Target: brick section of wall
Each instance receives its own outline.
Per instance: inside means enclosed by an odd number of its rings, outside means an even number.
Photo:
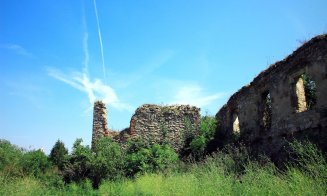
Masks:
[[[327,35],[325,34],[316,37],[306,43],[283,60],[272,65],[266,70],[259,74],[249,85],[245,86],[237,92],[231,96],[226,105],[223,106],[216,115],[219,125],[216,131],[224,134],[225,138],[233,137],[233,116],[238,115],[240,134],[240,139],[253,148],[253,149],[262,150],[267,154],[273,157],[278,157],[281,150],[285,144],[285,141],[294,138],[302,138],[307,137],[312,139],[327,152]],[[309,110],[302,109],[299,111],[299,101],[297,89],[298,77],[305,73],[315,81],[317,89],[316,93],[317,99],[317,103]],[[270,92],[271,104],[271,123],[269,129],[265,129],[263,120],[264,104],[263,96]]]

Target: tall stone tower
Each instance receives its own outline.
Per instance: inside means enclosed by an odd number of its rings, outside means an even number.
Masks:
[[[109,135],[109,132],[107,124],[107,109],[105,103],[104,103],[101,101],[95,101],[94,105],[93,116],[93,122],[92,141],[92,147],[93,149],[96,141],[96,140],[102,137]]]

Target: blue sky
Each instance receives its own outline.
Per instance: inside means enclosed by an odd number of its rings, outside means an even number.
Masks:
[[[191,104],[200,107],[203,114],[207,113],[214,115],[227,100],[231,94],[248,83],[270,64],[282,59],[299,47],[301,42],[327,31],[327,0],[281,1],[265,1],[171,0],[128,0],[124,1],[112,0],[84,0],[79,1],[53,0],[44,1],[38,0],[25,1],[13,0],[0,0],[0,137],[25,148],[42,148],[48,153],[57,139],[61,139],[69,149],[76,138],[83,138],[85,144],[90,144],[92,125],[92,102],[97,99],[102,99],[107,102],[109,127],[118,130],[128,127],[130,119],[136,108],[145,103],[168,104]]]

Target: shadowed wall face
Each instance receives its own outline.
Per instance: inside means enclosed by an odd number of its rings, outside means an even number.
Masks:
[[[218,131],[232,138],[236,130],[240,130],[240,139],[248,145],[256,149],[262,150],[268,155],[278,156],[279,151],[284,147],[286,141],[295,138],[307,138],[311,140],[319,146],[325,151],[327,151],[327,34],[316,37],[306,43],[285,59],[272,65],[266,70],[259,74],[251,83],[232,95],[227,104],[215,115],[219,123]],[[237,113],[238,122],[234,120]]]

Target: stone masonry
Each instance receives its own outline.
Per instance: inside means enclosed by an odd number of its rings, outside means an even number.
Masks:
[[[93,116],[93,122],[92,141],[92,148],[94,147],[95,141],[99,138],[106,136],[109,136],[109,132],[107,124],[107,109],[105,103],[104,103],[101,101],[97,101],[94,103]]]
[[[133,137],[138,137],[142,138],[145,142],[152,143],[168,142],[176,151],[180,151],[184,145],[185,135],[190,132],[196,132],[200,121],[200,109],[196,107],[187,105],[182,105],[162,106],[149,104],[145,104],[138,108],[133,116],[132,116],[128,133],[130,135]]]
[[[118,132],[113,132],[108,129],[106,117],[107,113],[105,104],[100,101],[94,102],[94,111],[92,145],[93,147],[96,139],[103,137],[112,137],[115,141],[124,142],[131,138],[139,138],[148,144],[157,143],[165,143],[170,144],[178,153],[184,145],[185,138],[185,134],[197,131],[200,120],[200,109],[196,107],[187,105],[182,105],[162,106],[151,104],[147,104],[143,105],[136,110],[130,121],[130,127]]]
[[[314,38],[304,44],[285,59],[272,65],[262,72],[250,83],[231,96],[227,103],[215,114],[218,122],[215,139],[209,144],[212,150],[234,141],[241,141],[256,151],[262,152],[276,160],[281,157],[286,141],[296,138],[301,139],[309,139],[317,144],[323,151],[327,152],[327,35],[323,34]],[[125,141],[129,138],[140,138],[149,143],[158,143],[167,142],[171,144],[176,151],[180,151],[183,146],[186,134],[198,128],[200,120],[199,108],[187,105],[162,106],[147,104],[143,105],[137,109],[130,122],[130,127],[118,133],[109,131],[107,127],[106,114],[106,108],[103,102],[97,101],[94,105],[94,114],[92,144],[98,137],[109,136],[121,142]],[[314,104],[308,102],[310,98],[306,93],[303,75],[310,77],[315,85],[315,100]]]
[[[246,144],[259,151],[262,151],[273,158],[278,159],[286,141],[296,138],[306,138],[312,140],[325,151],[327,151],[327,35],[325,34],[314,38],[304,44],[285,59],[274,64],[264,71],[259,74],[249,85],[245,86],[231,96],[227,103],[220,109],[216,115],[219,124],[217,130],[222,138],[229,139],[236,136]],[[304,91],[304,82],[300,76],[305,73],[316,83],[316,104],[311,108],[307,108],[307,98]],[[214,140],[219,141],[219,137]]]

